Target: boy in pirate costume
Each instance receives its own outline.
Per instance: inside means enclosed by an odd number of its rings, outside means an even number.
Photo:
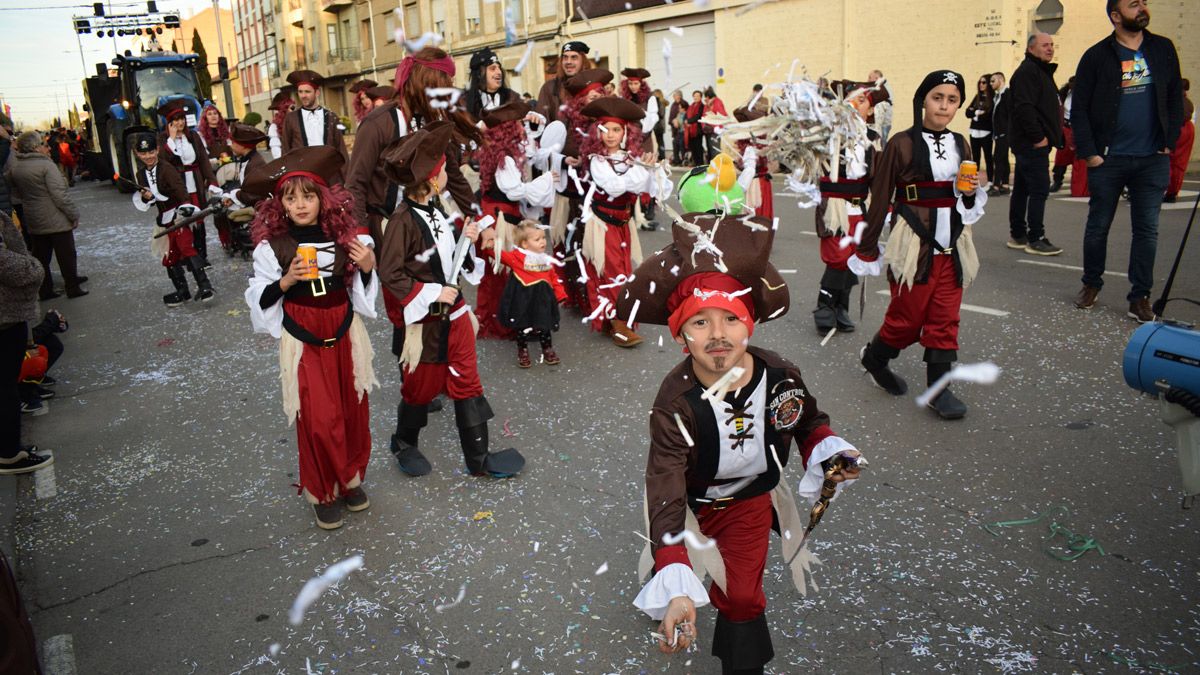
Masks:
[[[137,183],[142,189],[132,195],[133,204],[139,211],[146,212],[154,205],[157,209],[155,233],[172,225],[177,214],[194,209],[183,179],[175,168],[166,161],[161,161],[156,137],[150,132],[140,132],[133,137],[134,151],[142,165],[137,174]],[[204,261],[194,246],[193,231],[188,227],[183,227],[152,240],[152,250],[166,269],[176,291],[163,296],[164,303],[169,307],[179,306],[192,298],[184,269],[185,264],[191,271],[198,286],[196,300],[209,301],[216,295],[204,269]]]
[[[778,521],[784,552],[799,590],[804,590],[804,573],[813,560],[804,547],[805,527],[782,472],[795,442],[804,471],[798,491],[809,502],[827,503],[836,493],[833,483],[856,478],[863,463],[857,449],[835,434],[795,366],[775,353],[748,345],[757,321],[768,321],[785,314],[790,302],[785,282],[769,259],[774,232],[769,221],[759,218],[742,219],[733,205],[725,214],[689,213],[673,225],[673,242],[637,267],[634,280],[625,286],[618,312],[635,311],[643,323],[664,324],[689,356],[664,379],[650,413],[650,448],[646,473],[646,510],[650,542],[641,560],[640,577],[653,568],[654,574],[633,603],[660,624],[660,650],[669,653],[686,649],[695,638],[696,607],[711,602],[718,611],[711,652],[722,661],[722,673],[759,674],[774,655],[766,617],[763,578],[772,523]],[[687,529],[698,546],[686,545],[679,538]],[[700,582],[706,572],[714,578],[707,592]],[[694,202],[685,184],[680,200]],[[831,481],[827,495],[821,492],[825,480]]]
[[[318,104],[319,86],[324,78],[313,70],[297,70],[288,74],[287,81],[295,90],[295,97],[300,105],[285,115],[282,127],[282,150],[284,154],[301,147],[326,146],[334,148],[343,158],[343,166],[349,165],[349,157],[343,136],[343,129],[336,114]],[[344,175],[343,170],[339,169],[337,174],[332,177],[332,184],[342,184]]]
[[[856,275],[879,275],[886,262],[892,297],[882,327],[861,353],[861,362],[876,384],[897,397],[907,392],[906,382],[888,368],[888,362],[899,355],[900,351],[918,341],[925,347],[928,385],[950,371],[957,358],[959,317],[963,291],[975,277],[979,265],[969,227],[982,217],[987,199],[975,176],[970,176],[971,190],[961,193],[955,184],[961,162],[972,158],[965,138],[947,129],[965,96],[962,75],[944,69],[928,74],[914,95],[914,126],[905,133],[895,134],[875,163],[864,235],[847,264]],[[966,415],[967,407],[948,388],[928,404],[942,419],[958,419]],[[891,236],[885,251],[878,241],[889,210],[893,211]]]
[[[246,176],[266,166],[266,162],[257,151],[257,145],[268,140],[268,136],[255,127],[235,122],[231,127],[229,146],[234,158],[231,163],[236,173],[230,177],[228,182],[222,182],[223,200],[226,206],[239,209],[253,206],[263,196],[242,192],[246,181]],[[219,173],[227,171],[224,166]]]
[[[479,380],[475,336],[477,321],[456,285],[459,275],[471,284],[480,281],[484,262],[474,255],[473,246],[479,236],[478,224],[466,222],[457,241],[451,221],[432,199],[446,183],[448,151],[455,126],[447,121],[437,121],[409,134],[404,141],[388,148],[383,158],[388,179],[404,187],[403,200],[386,224],[380,249],[380,271],[388,314],[394,325],[393,351],[399,358],[403,376],[397,426],[391,448],[403,472],[412,476],[427,475],[433,468],[418,448],[418,437],[427,420],[429,405],[439,393],[446,393],[453,402],[467,472],[472,475],[512,476],[524,467],[524,459],[515,448],[489,453],[488,421],[494,416]]]
[[[220,194],[207,147],[200,134],[187,126],[187,113],[183,99],[176,99],[162,105],[157,112],[166,120],[165,128],[159,135],[160,157],[175,168],[183,179],[188,196],[188,202],[202,208],[210,193]],[[190,226],[193,232],[193,244],[207,270],[209,266],[207,256],[205,220],[200,220]]]
[[[637,104],[645,114],[641,121],[642,151],[645,158],[654,161],[659,154],[653,131],[663,113],[659,108],[658,100],[652,93],[649,85],[646,81],[650,76],[650,72],[643,68],[627,68],[620,71],[623,78],[618,89],[620,96]],[[646,221],[639,225],[640,229],[647,231],[656,231],[655,213],[657,201],[648,194],[643,194],[640,198]]]
[[[863,219],[863,210],[869,193],[872,162],[878,147],[878,134],[868,127],[866,132],[870,145],[855,147],[855,161],[849,163],[841,159],[836,176],[828,174],[821,178],[821,200],[816,210],[816,231],[820,239],[820,256],[826,266],[813,315],[817,332],[823,336],[835,328],[840,332],[853,332],[856,327],[849,313],[851,291],[858,282],[857,276],[847,268],[846,261],[856,250],[853,241]],[[865,127],[875,103],[887,100],[887,89],[875,89],[873,84],[842,81],[832,84],[836,95],[856,110]]]

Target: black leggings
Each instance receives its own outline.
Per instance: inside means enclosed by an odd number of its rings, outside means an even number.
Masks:
[[[970,143],[973,157],[978,164],[979,168],[983,169],[986,162],[986,171],[989,181],[995,181],[993,159],[993,138],[990,134],[983,138],[971,138]]]
[[[540,330],[535,329],[527,333],[522,331],[517,333],[516,338],[517,345],[519,349],[523,349],[527,348],[530,338],[534,338],[538,340],[543,350],[548,349],[552,347],[552,338],[550,333]]]

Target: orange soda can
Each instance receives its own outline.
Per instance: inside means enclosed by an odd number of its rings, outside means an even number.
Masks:
[[[301,245],[297,247],[297,256],[304,260],[310,270],[301,278],[307,280],[314,280],[320,278],[320,273],[317,260],[317,251],[316,247],[309,245]]]
[[[978,175],[978,166],[976,162],[972,161],[961,162],[957,177],[956,187],[959,192],[972,192],[974,189],[968,178]]]

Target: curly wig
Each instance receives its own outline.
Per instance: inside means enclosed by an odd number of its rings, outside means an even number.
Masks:
[[[629,78],[621,80],[619,93],[621,97],[631,101],[639,105],[644,107],[651,95],[650,89],[646,82],[642,80],[642,85],[640,89],[636,94],[632,92],[629,86]]]
[[[297,176],[285,180],[278,191],[279,195],[260,200],[255,206],[255,218],[251,227],[251,236],[255,245],[287,234],[290,223],[280,197],[295,191],[317,195],[321,204],[318,220],[323,232],[333,241],[345,248],[354,240],[357,232],[357,224],[353,212],[353,196],[343,185],[323,186],[305,176]],[[348,262],[347,272],[351,269]]]
[[[227,144],[230,138],[229,126],[226,120],[214,103],[209,103],[202,111],[197,125],[197,129],[201,135],[208,149],[213,149],[217,146],[223,144]],[[221,120],[215,128],[208,123],[207,114],[210,109],[216,111]]]
[[[480,188],[482,193],[486,194],[494,184],[495,173],[503,165],[505,157],[512,157],[520,169],[526,160],[521,146],[527,138],[522,120],[514,120],[488,129],[485,133],[485,144],[475,154],[480,166]]]
[[[280,131],[282,131],[284,119],[288,113],[292,110],[295,105],[294,101],[289,97],[280,101],[279,105],[275,111],[273,116],[272,121]]]

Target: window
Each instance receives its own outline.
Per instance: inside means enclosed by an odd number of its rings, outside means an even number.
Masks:
[[[388,12],[385,16],[385,38],[387,43],[391,43],[395,42],[395,37],[397,25],[397,21],[394,12]]]
[[[481,4],[480,0],[462,0],[463,4],[463,31],[467,34],[474,34],[480,32],[481,28]]]
[[[263,90],[263,83],[270,81],[268,66],[266,62],[260,62],[259,65],[258,77],[256,85],[256,93],[261,93]]]
[[[365,51],[373,49],[373,36],[371,33],[371,19],[365,19],[360,22],[360,43]]]
[[[423,32],[421,27],[419,9],[417,3],[412,2],[404,4],[404,20],[406,33],[413,36],[420,36]]]
[[[445,0],[432,0],[431,4],[433,17],[433,32],[445,37],[446,31]]]
[[[339,44],[336,24],[327,24],[326,27],[327,43],[329,48],[329,52],[331,56],[337,55]]]
[[[540,19],[550,19],[557,18],[558,0],[537,0],[537,14]]]

